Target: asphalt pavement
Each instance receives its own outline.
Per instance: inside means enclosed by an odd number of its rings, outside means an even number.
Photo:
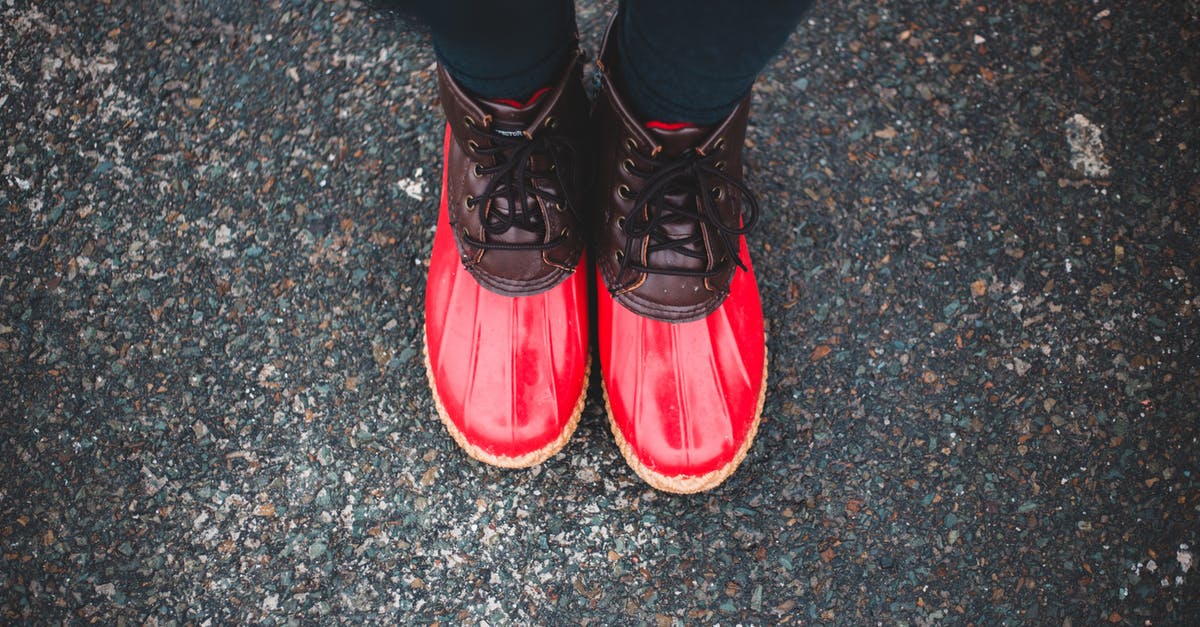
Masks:
[[[427,35],[402,20],[345,0],[0,1],[0,623],[140,624],[891,624],[1186,625],[1200,618],[1200,3],[1190,0],[1130,2],[820,1],[756,86],[746,172],[764,210],[750,241],[768,321],[771,378],[759,438],[739,471],[715,492],[686,497],[653,492],[626,467],[608,431],[596,381],[577,434],[562,453],[530,471],[502,471],[466,459],[438,423],[421,362],[422,296],[438,201],[442,128]],[[611,2],[578,7],[592,55]]]

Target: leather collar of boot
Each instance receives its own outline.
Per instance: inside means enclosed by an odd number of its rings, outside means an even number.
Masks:
[[[439,88],[442,105],[455,139],[478,136],[474,129],[490,129],[497,124],[515,125],[515,130],[530,140],[538,130],[555,124],[553,114],[559,101],[568,87],[573,70],[582,61],[582,52],[576,47],[556,78],[551,90],[540,98],[530,114],[505,104],[485,102],[468,94],[439,63],[438,70]]]
[[[750,93],[746,95],[732,112],[721,123],[710,129],[701,141],[678,141],[696,134],[692,129],[650,132],[621,98],[617,85],[616,76],[618,71],[615,35],[620,12],[610,19],[605,32],[601,52],[596,62],[601,81],[601,91],[617,115],[627,135],[634,143],[636,148],[652,158],[660,155],[677,156],[685,150],[692,149],[702,156],[726,147],[725,136],[730,126],[741,123],[741,119],[749,115]]]
[[[650,135],[647,129],[636,122],[636,117],[619,96],[615,78],[617,56],[615,36],[619,10],[611,18],[605,32],[600,54],[596,61],[601,83],[601,92],[613,109],[629,137],[636,143],[635,147],[649,155],[656,155],[663,149]]]
[[[712,127],[686,128],[675,130],[652,129],[647,132],[655,143],[650,156],[678,157],[690,149],[702,158],[714,153],[724,151],[728,154],[741,151],[741,144],[730,144],[727,140],[731,126],[743,127],[749,112],[750,97],[748,93],[730,114],[718,124]]]

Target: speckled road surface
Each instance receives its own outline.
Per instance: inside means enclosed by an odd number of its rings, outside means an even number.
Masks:
[[[578,433],[562,454],[532,471],[499,471],[465,459],[437,421],[420,360],[422,293],[438,195],[441,129],[426,36],[352,2],[112,2],[0,0],[0,622],[150,624],[426,622],[496,624],[1187,624],[1200,616],[1200,200],[1200,6],[1197,2],[821,2],[757,86],[748,169],[766,212],[750,243],[765,295],[772,375],[760,437],[740,471],[716,492],[686,498],[653,493],[626,468],[608,433],[595,383]],[[605,7],[579,7],[593,54]]]

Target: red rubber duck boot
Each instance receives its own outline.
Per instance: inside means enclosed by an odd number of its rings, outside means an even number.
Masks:
[[[602,92],[593,112],[600,148],[597,168],[601,223],[595,227],[598,289],[598,337],[607,411],[616,443],[631,468],[654,488],[679,494],[712,489],[733,473],[750,449],[760,420],[766,385],[766,351],[761,301],[743,237],[757,219],[758,204],[742,181],[741,151],[747,123],[749,96],[722,122],[710,128],[637,121],[616,90],[617,68],[611,25],[599,63]]]
[[[529,102],[485,101],[471,97],[439,68],[440,97],[448,119],[444,147],[445,160],[438,222],[429,268],[425,305],[425,364],[438,415],[455,441],[471,458],[500,467],[525,467],[538,464],[558,452],[570,438],[582,413],[589,368],[586,273],[574,271],[583,261],[583,248],[574,211],[577,144],[585,134],[587,103],[580,81],[580,55],[576,53],[554,86],[538,92]]]

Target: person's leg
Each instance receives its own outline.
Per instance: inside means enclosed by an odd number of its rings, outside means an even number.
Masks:
[[[634,471],[656,489],[687,493],[711,489],[731,475],[750,450],[761,417],[766,385],[765,328],[761,302],[745,236],[760,216],[759,204],[743,179],[742,166],[752,83],[789,35],[809,1],[663,0],[640,2],[630,0],[610,27],[598,62],[602,87],[592,120],[598,136],[595,241],[598,340],[607,413],[619,449]]]
[[[488,464],[522,468],[542,462],[563,448],[578,423],[586,394],[588,365],[587,276],[580,268],[585,244],[577,219],[578,185],[589,155],[585,143],[589,106],[581,80],[582,58],[577,48],[571,0],[426,0],[415,14],[430,25],[437,53],[439,100],[446,118],[443,189],[425,291],[426,367],[437,411],[450,434],[467,454]]]
[[[656,0],[652,2],[622,2],[618,19],[617,43],[624,94],[642,119],[710,125],[724,119],[749,91],[759,73],[784,44],[813,0],[780,0],[748,2],[737,0]]]
[[[435,52],[439,62],[458,83],[473,95],[483,98],[523,99],[553,81],[576,46],[574,0],[391,0],[387,5],[409,14],[427,25],[431,31]]]

